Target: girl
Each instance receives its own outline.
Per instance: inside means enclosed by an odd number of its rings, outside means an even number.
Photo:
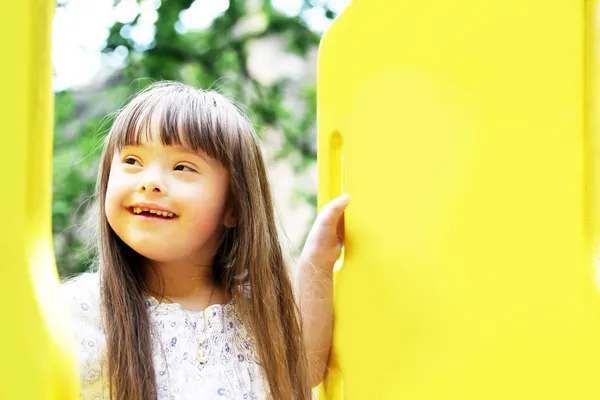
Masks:
[[[331,270],[340,253],[341,237],[338,233],[347,197],[336,199],[321,212],[307,240],[300,268],[300,313],[298,309],[276,232],[271,194],[255,133],[248,120],[224,97],[177,83],[161,82],[139,93],[118,115],[106,139],[101,157],[97,189],[99,214],[96,241],[98,248],[98,272],[84,274],[62,285],[72,315],[81,368],[82,399],[148,400],[153,399],[310,399],[312,389],[323,377],[329,352],[331,332]]]

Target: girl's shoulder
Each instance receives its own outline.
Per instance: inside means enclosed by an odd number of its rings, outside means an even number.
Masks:
[[[100,281],[98,273],[85,273],[63,282],[60,287],[60,291],[67,309],[70,315],[70,321],[74,336],[75,346],[79,362],[80,377],[82,385],[82,398],[105,398],[99,395],[102,391],[102,382],[101,378],[105,360],[104,356],[106,343],[105,338],[105,332],[102,322],[100,302]]]
[[[92,273],[84,273],[73,278],[69,278],[60,285],[60,292],[70,313],[72,319],[75,324],[83,323],[89,325],[101,326],[100,297],[100,282],[98,272]]]
[[[87,272],[67,279],[62,282],[60,286],[60,291],[67,299],[72,298],[82,298],[80,297],[90,298],[97,297],[99,300],[100,286],[99,274],[96,272]]]

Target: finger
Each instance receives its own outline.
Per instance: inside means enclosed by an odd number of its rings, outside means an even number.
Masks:
[[[349,203],[349,197],[346,193],[336,198],[330,202],[325,205],[319,214],[319,218],[321,218],[324,224],[337,224],[340,218],[343,214]]]

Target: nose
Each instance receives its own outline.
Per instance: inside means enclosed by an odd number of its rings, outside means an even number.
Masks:
[[[136,189],[140,192],[151,193],[160,193],[165,194],[166,192],[165,186],[161,178],[159,173],[156,171],[149,172],[144,175],[143,178],[138,185]]]
[[[145,192],[161,193],[163,191],[160,187],[159,185],[154,182],[144,182],[146,183],[141,183],[138,187],[138,191]]]

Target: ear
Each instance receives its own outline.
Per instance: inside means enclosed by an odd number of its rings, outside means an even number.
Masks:
[[[223,222],[224,226],[228,228],[232,228],[236,226],[237,224],[237,219],[233,211],[233,207],[230,205],[228,205],[223,218]]]

